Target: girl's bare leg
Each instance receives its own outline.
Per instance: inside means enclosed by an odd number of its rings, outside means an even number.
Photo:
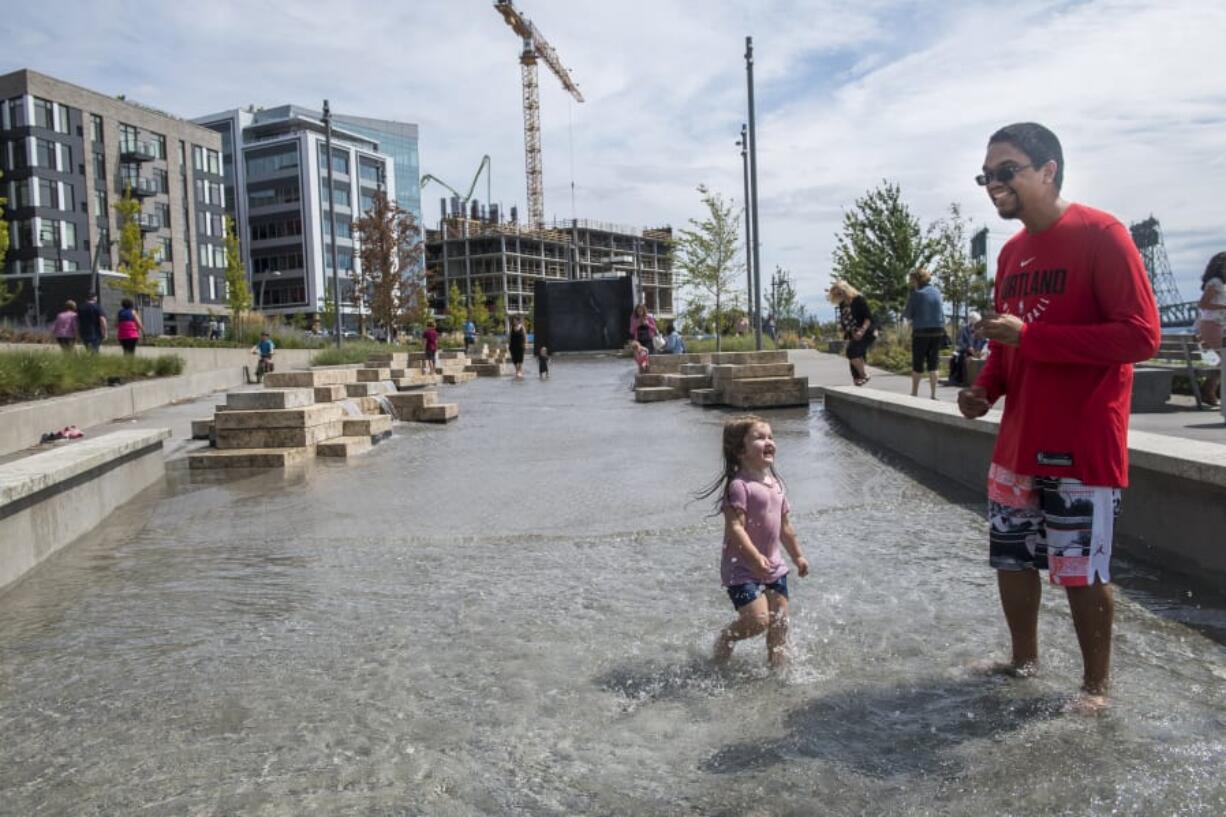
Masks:
[[[765,590],[765,595],[767,600],[769,612],[769,621],[767,636],[768,662],[773,667],[781,667],[787,665],[789,658],[787,651],[789,629],[788,606],[788,597],[770,590]]]
[[[716,663],[725,663],[731,658],[734,642],[757,636],[767,629],[770,623],[770,610],[765,595],[760,595],[754,601],[738,609],[738,618],[722,630],[717,638],[714,649],[713,658]]]

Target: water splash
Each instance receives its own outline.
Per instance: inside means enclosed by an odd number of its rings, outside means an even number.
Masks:
[[[360,417],[364,415],[361,409],[354,400],[350,399],[342,400],[337,403],[342,409],[347,417]]]
[[[380,406],[384,413],[396,420],[400,419],[395,407],[386,394],[372,395]]]

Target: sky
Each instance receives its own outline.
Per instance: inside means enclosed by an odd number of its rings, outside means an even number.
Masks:
[[[539,75],[546,219],[576,217],[630,226],[682,228],[701,216],[700,183],[742,205],[742,163],[736,141],[747,116],[745,36],[753,36],[761,267],[765,280],[777,265],[789,269],[802,301],[827,318],[822,294],[831,280],[832,253],[845,209],[884,179],[900,183],[904,199],[923,225],[943,217],[955,201],[975,228],[988,226],[990,256],[1018,227],[998,218],[975,182],[989,134],[1011,121],[1041,121],[1061,138],[1066,159],[1064,197],[1112,212],[1127,224],[1154,215],[1161,221],[1169,260],[1184,298],[1194,299],[1208,257],[1226,248],[1221,190],[1226,179],[1226,3],[1219,0],[1018,0],[1008,3],[967,0],[718,0],[516,0],[516,6],[550,42],[586,97],[578,104],[543,65]],[[488,0],[449,0],[154,3],[119,0],[47,0],[9,5],[4,14],[0,73],[27,67],[107,94],[119,94],[187,118],[230,108],[293,103],[318,108],[327,97],[334,111],[418,123],[422,170],[464,191],[486,153],[492,160],[492,199],[526,214],[520,42]],[[436,223],[442,187],[423,190],[424,219]]]

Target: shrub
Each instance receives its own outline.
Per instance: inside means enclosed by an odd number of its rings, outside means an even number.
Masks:
[[[722,337],[720,341],[720,352],[738,352],[755,351],[756,344],[754,335],[749,334],[745,335],[731,335]],[[714,337],[708,338],[688,338],[684,340],[687,353],[701,353],[714,352],[716,348],[716,341]],[[765,333],[762,337],[762,350],[772,350],[785,347],[778,346]]]
[[[58,350],[0,351],[0,402],[12,402],[64,394],[109,384],[156,376],[168,376],[180,373],[184,365],[183,359],[175,355],[165,355],[154,358],[111,355],[90,355],[83,352],[65,354]]]

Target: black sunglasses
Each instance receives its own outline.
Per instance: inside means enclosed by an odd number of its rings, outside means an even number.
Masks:
[[[980,186],[986,186],[990,184],[994,181],[998,181],[1002,183],[1009,183],[1020,170],[1034,167],[1030,164],[1016,166],[1006,165],[994,171],[989,171],[975,177],[976,183]]]

